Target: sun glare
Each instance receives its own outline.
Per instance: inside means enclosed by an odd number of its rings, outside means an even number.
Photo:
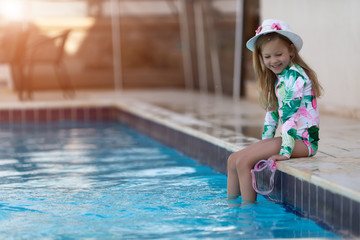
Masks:
[[[23,17],[23,6],[21,1],[19,0],[6,0],[1,2],[1,13],[2,17],[8,20],[21,20]]]

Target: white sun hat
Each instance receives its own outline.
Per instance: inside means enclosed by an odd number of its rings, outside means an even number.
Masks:
[[[262,35],[267,34],[273,32],[275,32],[284,36],[288,38],[295,46],[298,52],[302,48],[303,42],[300,36],[294,33],[286,22],[279,20],[272,19],[268,19],[263,21],[262,25],[260,25],[256,31],[256,35],[247,41],[246,46],[250,51],[254,51],[254,47],[257,39]]]

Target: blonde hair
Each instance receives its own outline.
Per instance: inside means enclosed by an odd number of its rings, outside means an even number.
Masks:
[[[275,85],[277,78],[275,74],[269,69],[265,66],[262,57],[262,52],[261,54],[263,44],[266,42],[278,39],[288,46],[289,51],[293,43],[287,38],[277,33],[270,33],[261,36],[257,39],[253,53],[253,64],[255,72],[259,82],[259,100],[262,106],[266,109],[277,109],[278,105],[277,99],[275,93]],[[296,64],[302,67],[307,75],[310,79],[312,84],[314,95],[317,97],[321,96],[322,88],[319,82],[316,74],[304,61],[300,56],[294,46],[294,55],[291,61],[294,64]]]

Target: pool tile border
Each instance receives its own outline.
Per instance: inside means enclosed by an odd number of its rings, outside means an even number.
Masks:
[[[97,107],[72,107],[50,108],[34,108],[12,109],[0,109],[0,123],[6,123],[29,122],[45,122],[67,120],[89,121],[94,120],[104,120],[113,119],[115,110],[113,107],[106,107],[101,106]]]
[[[301,179],[295,177],[284,172],[277,171],[275,175],[275,184],[273,192],[268,197],[269,199],[283,204],[288,208],[302,216],[313,220],[325,228],[335,232],[342,236],[349,237],[360,236],[360,223],[359,219],[360,213],[360,203],[347,197],[330,191]]]
[[[201,138],[163,124],[152,119],[137,115],[136,113],[130,112],[120,106],[89,106],[85,107],[74,105],[76,106],[42,107],[33,107],[9,109],[0,109],[0,123],[37,122],[46,122],[66,120],[91,121],[104,120],[116,120],[128,125],[145,134],[197,160],[201,163],[211,166],[214,170],[226,174],[226,159],[233,151]],[[275,187],[269,198],[274,201],[280,202],[290,209],[303,216],[311,219],[343,236],[355,236],[360,237],[360,202],[333,192],[282,171],[277,171],[275,175]],[[262,185],[267,183],[260,181],[258,184]]]

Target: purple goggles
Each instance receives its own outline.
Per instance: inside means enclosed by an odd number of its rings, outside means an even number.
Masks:
[[[255,168],[251,170],[252,180],[252,185],[255,191],[260,194],[263,195],[267,195],[271,193],[274,187],[274,177],[276,169],[276,163],[275,161],[270,159],[271,160],[261,160],[253,167]],[[269,172],[271,173],[270,178],[269,190],[259,190],[256,182],[256,178],[255,173],[259,173],[260,172],[264,172],[262,173]]]

